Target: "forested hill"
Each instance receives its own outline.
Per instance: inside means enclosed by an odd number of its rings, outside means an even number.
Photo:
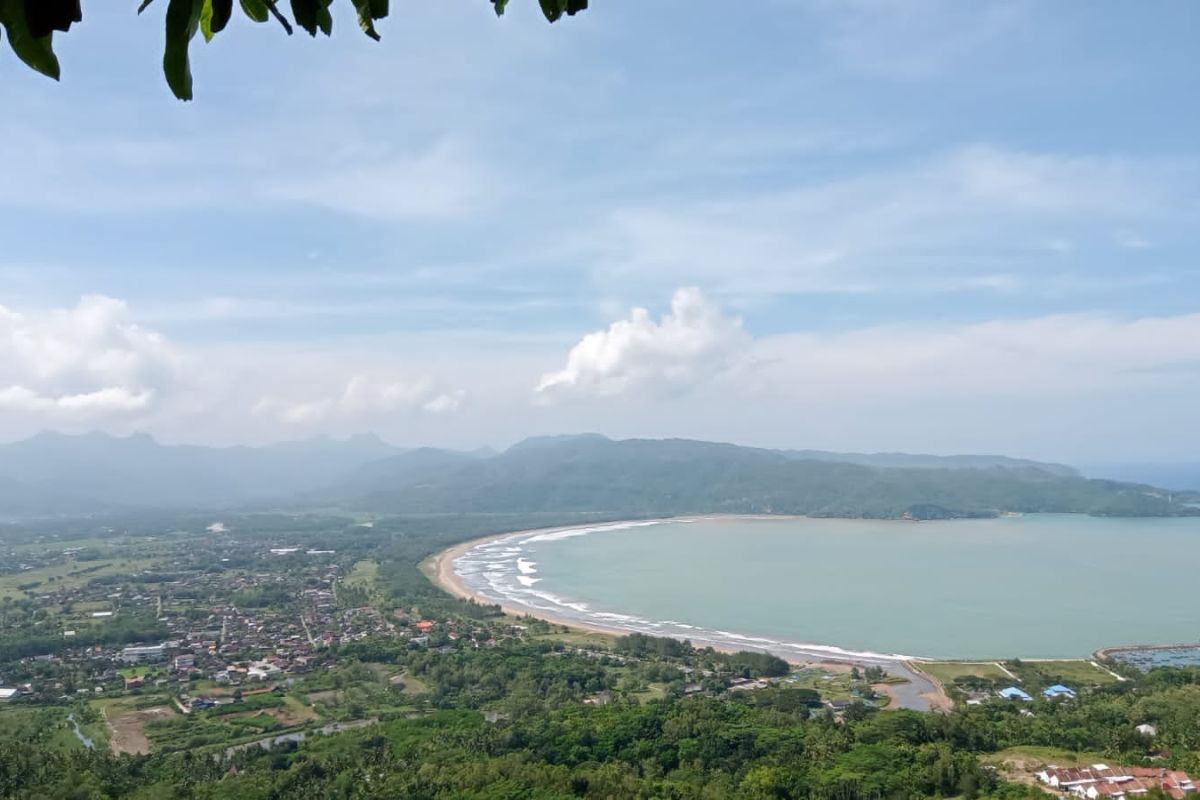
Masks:
[[[385,512],[473,512],[593,511],[608,515],[728,512],[924,518],[983,515],[1006,511],[1062,511],[1122,515],[1157,515],[1195,512],[1185,504],[1200,502],[1200,493],[1171,493],[1136,484],[1085,479],[1071,467],[1000,456],[951,456],[835,453],[809,450],[772,450],[690,440],[612,440],[595,434],[527,439],[503,452],[402,449],[371,436],[301,441],[261,447],[209,447],[163,444],[144,434],[129,436],[43,434],[0,447],[0,518],[152,509],[340,507]]]
[[[803,454],[689,440],[614,440],[590,435],[529,440],[493,456],[450,455],[437,451],[412,451],[366,465],[339,486],[309,496],[311,500],[387,512],[594,511],[637,514],[712,513],[767,513],[839,516],[932,518],[993,515],[1005,512],[1067,512],[1134,516],[1173,515],[1195,512],[1184,503],[1190,499],[1141,485],[1086,479],[1063,466],[980,456],[968,462],[923,457],[926,468],[877,466]]]

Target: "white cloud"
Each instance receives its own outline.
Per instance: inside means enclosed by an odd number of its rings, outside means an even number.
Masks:
[[[1151,242],[1133,231],[1124,230],[1117,233],[1116,239],[1116,243],[1121,247],[1129,249],[1146,249],[1153,246]]]
[[[644,387],[665,388],[684,388],[704,381],[726,370],[748,340],[740,319],[726,317],[718,306],[706,299],[697,287],[677,289],[672,298],[671,311],[656,323],[645,308],[634,308],[629,319],[614,322],[608,329],[587,334],[570,352],[564,369],[543,375],[535,391],[545,397],[570,392],[610,395]]]
[[[83,414],[113,412],[126,412],[142,410],[148,407],[154,394],[151,390],[135,392],[123,387],[109,387],[79,394],[42,395],[23,386],[15,385],[0,390],[0,409],[19,411],[49,412],[58,411]]]
[[[367,420],[400,413],[423,412],[433,414],[445,414],[458,410],[465,395],[464,391],[439,391],[437,382],[431,376],[421,376],[413,379],[383,378],[376,375],[359,374],[351,377],[340,392],[326,397],[291,400],[274,396],[266,396],[259,399],[251,408],[253,415],[270,417],[290,425],[312,425],[335,419],[354,419]]]
[[[456,390],[456,391],[437,395],[423,404],[422,409],[427,412],[433,414],[442,414],[456,412],[461,406],[466,394],[464,390]]]
[[[126,303],[108,296],[84,296],[75,307],[24,314],[0,305],[0,408],[73,417],[144,411],[150,407],[156,396],[171,389],[178,366],[178,355],[160,334],[132,322]]]
[[[339,408],[350,413],[365,411],[378,411],[389,412],[404,408],[412,408],[421,404],[432,394],[434,385],[432,378],[424,376],[411,380],[389,379],[379,379],[364,375],[358,375],[351,378],[347,384],[339,402]]]
[[[889,168],[830,180],[816,180],[781,190],[726,194],[719,199],[646,203],[616,208],[603,223],[571,234],[556,257],[592,261],[596,283],[613,294],[633,282],[643,290],[658,290],[698,281],[716,295],[745,297],[794,293],[933,292],[987,286],[974,280],[997,274],[1015,275],[1032,291],[1051,277],[1046,259],[1060,266],[1070,254],[1068,236],[1101,222],[1112,226],[1188,230],[1197,210],[1194,161],[1032,153],[973,144]]]
[[[415,157],[403,157],[385,153],[354,153],[343,162],[329,164],[316,174],[305,174],[301,179],[275,178],[261,186],[261,194],[269,199],[291,201],[384,221],[409,220],[435,220],[459,216],[469,212],[485,199],[492,189],[492,181],[486,170],[474,160],[463,146],[449,141],[442,141]]]

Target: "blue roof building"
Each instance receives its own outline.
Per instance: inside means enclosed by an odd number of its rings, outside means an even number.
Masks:
[[[1043,692],[1044,698],[1051,699],[1060,697],[1073,698],[1077,694],[1070,688],[1060,684],[1056,684],[1046,688]]]
[[[1031,696],[1022,690],[1016,687],[1010,687],[1000,690],[999,695],[1005,699],[1017,699],[1028,702],[1033,700]]]

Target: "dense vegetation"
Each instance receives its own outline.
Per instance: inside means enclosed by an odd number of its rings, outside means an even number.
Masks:
[[[332,494],[319,495],[323,500],[394,512],[442,512],[452,509],[479,512],[555,511],[606,511],[625,514],[711,513],[771,513],[845,517],[934,518],[993,515],[999,512],[1062,512],[1137,516],[1197,513],[1183,503],[1189,496],[1171,494],[1143,486],[1082,478],[1052,464],[1042,468],[1023,462],[961,468],[914,468],[880,467],[784,452],[686,440],[611,440],[590,435],[529,442],[492,457],[435,457],[427,451],[401,454],[375,464]]]
[[[558,798],[562,797],[795,798],[1038,796],[1037,792],[1004,781],[1002,772],[988,767],[989,755],[1010,747],[1038,745],[1130,763],[1144,762],[1151,749],[1132,728],[1147,719],[1156,723],[1170,755],[1155,761],[1195,769],[1200,739],[1200,672],[1164,669],[1132,686],[1098,692],[1071,703],[1038,702],[1029,716],[1013,705],[999,703],[944,715],[850,709],[842,722],[810,711],[783,691],[757,694],[741,700],[698,698],[600,706],[581,705],[575,685],[595,679],[584,660],[519,651],[460,656],[429,676],[439,684],[438,711],[415,718],[397,719],[269,752],[250,749],[225,762],[182,753],[120,759],[89,751],[68,751],[47,746],[49,729],[0,732],[0,796],[15,798],[362,798],[369,797]],[[509,717],[492,723],[470,708],[479,697],[461,692],[486,677],[492,692],[515,697],[536,688],[537,703],[508,703]]]
[[[1066,466],[997,456],[933,456],[771,450],[689,440],[612,440],[592,435],[527,440],[502,453],[395,448],[372,436],[304,441],[258,448],[161,445],[143,434],[130,437],[43,435],[0,446],[0,514],[16,516],[127,512],[139,508],[341,508],[389,513],[493,514],[582,513],[621,516],[725,512],[778,513],[887,518],[906,516],[924,519],[1042,511],[1141,516],[1199,513],[1197,492],[1170,492],[1136,484],[1086,479]]]
[[[333,516],[252,515],[228,520],[236,530],[255,526],[265,548],[284,534],[293,545],[337,544],[347,564],[369,556],[380,564],[368,596],[386,608],[408,609],[441,621],[423,647],[396,637],[372,638],[338,645],[336,666],[298,677],[298,683],[205,711],[156,719],[145,725],[155,754],[120,757],[81,747],[65,722],[68,713],[92,736],[102,736],[105,724],[94,702],[48,692],[0,708],[0,798],[117,798],[226,798],[724,798],[1039,797],[1039,791],[1017,783],[1039,761],[1105,760],[1129,765],[1154,764],[1200,771],[1200,669],[1164,669],[1080,690],[1078,699],[1020,704],[994,700],[941,715],[881,710],[857,700],[835,714],[816,689],[784,681],[750,691],[728,691],[730,683],[788,674],[789,665],[768,654],[699,651],[686,643],[640,635],[583,644],[541,622],[504,620],[492,609],[446,597],[425,580],[417,565],[432,552],[463,538],[536,525],[580,521],[580,515],[398,516],[362,527]],[[328,717],[361,726],[334,734],[313,736],[273,747],[226,751],[228,745],[299,728],[272,715],[319,694],[329,704]],[[35,549],[61,553],[66,537],[96,536],[96,521],[61,522],[0,531],[0,542],[32,559]],[[164,518],[136,518],[105,526],[89,547],[102,554],[111,535],[125,542],[134,530],[162,531]],[[70,688],[69,664],[24,661],[0,664],[8,680],[55,674]],[[197,518],[171,520],[180,531],[171,546],[201,548],[209,535]],[[5,606],[35,648],[38,612],[25,599]],[[245,555],[233,569],[273,570],[286,580],[291,561]],[[1031,691],[1059,676],[1011,662]],[[114,700],[141,710],[164,702],[151,691]],[[129,578],[172,579],[171,571],[105,578],[103,586]],[[97,635],[124,637],[116,621],[95,626]],[[996,687],[965,679],[955,693]],[[1154,739],[1136,732],[1146,722],[1158,728]],[[250,599],[274,603],[268,591]]]

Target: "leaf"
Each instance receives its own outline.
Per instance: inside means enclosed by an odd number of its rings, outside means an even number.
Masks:
[[[501,17],[504,13],[508,0],[490,0],[493,4],[496,15]]]
[[[215,34],[212,24],[213,16],[213,7],[212,0],[202,0],[202,5],[199,23],[199,28],[206,42],[210,42]]]
[[[318,26],[323,33],[327,36],[332,35],[333,20],[331,12],[329,8],[333,0],[321,0],[318,10],[317,19]]]
[[[240,0],[240,4],[245,14],[254,22],[263,23],[267,22],[270,18],[270,14],[267,6],[263,0]]]
[[[23,0],[0,0],[0,19],[7,32],[9,45],[15,54],[28,66],[44,75],[58,80],[61,72],[60,65],[52,49],[52,35],[48,34],[42,37],[35,37],[31,34],[25,14],[25,6]]]
[[[367,36],[378,42],[381,38],[374,27],[371,5],[371,0],[352,0],[357,12],[358,20],[360,27]]]
[[[211,29],[214,34],[221,31],[226,27],[232,16],[232,10],[233,0],[212,0],[212,16]]]
[[[147,9],[151,4],[154,0],[142,0],[137,10],[137,14],[139,15]]]
[[[370,0],[371,17],[375,20],[386,18],[389,13],[389,0]]]
[[[318,13],[317,0],[291,0],[291,6],[293,18],[297,25],[315,37],[318,29],[317,17]]]
[[[73,23],[82,20],[80,0],[24,0],[24,10],[30,32],[35,39],[45,37],[55,30],[67,32]]]
[[[542,11],[548,21],[552,23],[558,20],[562,15],[566,7],[566,0],[539,0]]]
[[[573,16],[579,12],[588,9],[588,0],[567,0],[566,9],[566,13],[571,16]]]
[[[188,52],[190,43],[198,29],[201,13],[205,0],[169,0],[166,16],[166,40],[163,59],[163,70],[168,84],[177,98],[184,101],[192,99],[192,79]]]

